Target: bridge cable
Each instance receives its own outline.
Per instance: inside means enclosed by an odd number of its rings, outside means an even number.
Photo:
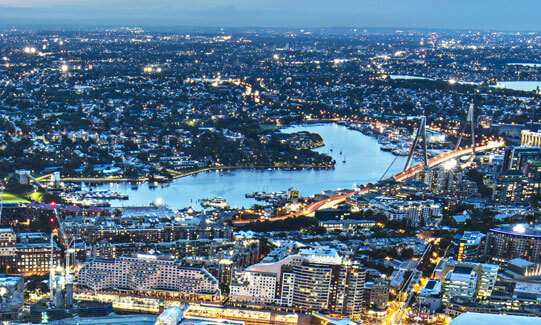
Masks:
[[[390,169],[399,156],[397,155],[395,155],[395,157],[392,161],[388,167],[385,171],[380,179],[380,181],[382,181],[387,173]]]

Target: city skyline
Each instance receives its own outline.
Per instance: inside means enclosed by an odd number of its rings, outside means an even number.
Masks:
[[[226,2],[220,1],[208,0],[191,3],[160,0],[150,3],[142,0],[132,1],[118,0],[106,2],[101,0],[81,1],[51,0],[0,0],[0,21],[7,25],[76,25],[111,26],[128,25],[132,26],[209,27],[254,27],[321,28],[336,27],[382,28],[418,28],[526,31],[541,31],[541,23],[536,14],[541,8],[541,3],[533,0],[525,0],[518,6],[509,1],[500,0],[471,2],[462,0],[437,4],[427,0],[416,0],[412,2],[406,2],[394,0],[378,1],[365,0],[359,1],[346,0],[334,3],[321,1],[309,2],[304,0],[291,2],[279,1],[254,3],[246,0],[230,0]]]
[[[243,325],[362,325],[473,324],[494,320],[508,325],[540,323],[541,308],[541,33],[441,28],[520,28],[537,27],[537,4],[526,2],[528,10],[504,1],[433,3],[426,0],[361,0],[273,2],[269,4],[244,0],[203,0],[195,4],[174,1],[80,0],[0,0],[0,320],[20,324]],[[349,27],[222,27],[252,23],[263,26],[353,24]],[[410,26],[373,28],[358,27],[360,23]]]

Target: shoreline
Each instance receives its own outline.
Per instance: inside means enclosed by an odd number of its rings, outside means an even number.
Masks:
[[[71,183],[81,183],[83,182],[91,184],[112,183],[148,183],[152,182],[163,183],[168,183],[174,180],[193,175],[205,172],[227,170],[238,170],[242,169],[246,170],[255,169],[253,170],[272,169],[278,169],[288,171],[303,169],[333,169],[334,165],[333,164],[316,167],[309,165],[297,165],[289,167],[267,166],[224,166],[206,167],[201,169],[185,172],[179,172],[171,170],[166,171],[172,174],[172,178],[168,181],[154,180],[148,177],[140,178],[91,178],[92,177],[81,178],[71,177],[61,178],[61,181]]]
[[[274,170],[277,169],[288,171],[302,169],[330,169],[334,168],[334,165],[327,165],[319,167],[315,167],[310,165],[297,165],[289,167],[265,166],[224,166],[208,167],[201,169],[184,173],[181,173],[172,177],[172,180],[181,178],[197,174],[204,172],[212,171],[231,170],[246,170],[255,169],[253,170],[269,169],[269,168]],[[170,169],[166,171],[171,172]]]
[[[205,167],[200,169],[184,172],[167,169],[165,170],[173,176],[168,181],[158,180],[153,180],[149,177],[130,178],[126,178],[84,177],[71,177],[61,178],[61,181],[71,183],[81,183],[83,182],[91,184],[116,183],[168,183],[174,180],[193,175],[205,172],[220,170],[259,169],[276,169],[287,170],[310,169],[334,169],[334,164],[319,166],[301,164],[288,167],[282,166],[273,166],[269,165],[265,166],[223,166]],[[312,120],[299,124],[336,123],[338,120],[328,119],[323,119],[319,120]],[[305,149],[311,150],[325,146],[324,142],[319,142]],[[293,124],[279,128],[292,126]]]

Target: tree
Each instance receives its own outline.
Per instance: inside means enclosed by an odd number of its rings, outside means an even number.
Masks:
[[[414,253],[413,249],[408,247],[403,249],[402,250],[400,254],[400,259],[403,260],[409,260],[413,258],[414,257]]]
[[[469,180],[474,181],[477,185],[479,193],[484,197],[491,197],[492,195],[492,189],[485,185],[483,180],[485,175],[485,174],[481,172],[476,169],[470,169],[466,174]]]

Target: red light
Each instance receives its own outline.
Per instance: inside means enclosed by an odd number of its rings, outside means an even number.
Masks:
[[[57,204],[53,201],[49,204],[53,207],[57,206],[55,205]]]
[[[54,218],[50,218],[50,222],[53,223],[54,223]]]

